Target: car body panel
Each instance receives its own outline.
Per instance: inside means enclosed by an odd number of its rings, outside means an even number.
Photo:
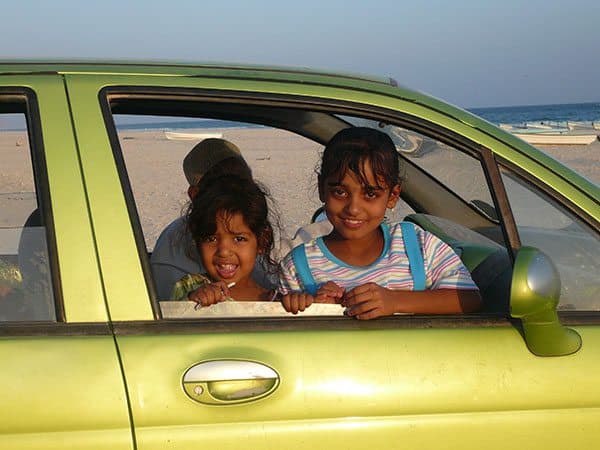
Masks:
[[[62,324],[0,324],[0,358],[3,363],[0,382],[5,388],[3,395],[4,415],[0,428],[0,448],[45,449],[64,447],[87,449],[132,449],[132,441],[126,394],[114,340],[106,324],[108,319],[96,257],[95,244],[87,210],[87,205],[63,80],[57,76],[46,75],[15,78],[0,76],[0,86],[27,89],[31,101],[35,101],[41,118],[41,128],[38,117],[31,117],[29,135],[39,133],[43,139],[43,149],[33,140],[33,152],[44,152],[48,178],[59,272],[54,279],[60,281],[60,292],[64,305],[65,320],[71,323],[86,323],[85,331]],[[104,330],[97,335],[97,326],[103,324]]]
[[[298,324],[294,331],[238,332],[224,325],[226,332],[198,332],[165,334],[161,333],[118,337],[124,368],[130,382],[130,393],[139,449],[160,449],[169,444],[182,447],[194,435],[198,445],[217,445],[221,448],[233,448],[240,439],[248,439],[248,447],[271,448],[281,443],[278,434],[284,432],[290,448],[321,448],[324,441],[346,448],[363,448],[366,441],[387,448],[407,448],[401,431],[416,426],[421,432],[410,436],[417,442],[425,434],[436,435],[435,442],[450,442],[456,438],[451,424],[457,422],[468,435],[461,442],[490,441],[490,448],[503,448],[506,429],[526,429],[541,437],[528,448],[547,448],[555,443],[554,436],[569,432],[588,445],[600,443],[600,435],[590,433],[600,413],[600,394],[589,368],[600,368],[593,342],[600,342],[599,329],[577,328],[588,347],[573,355],[562,358],[538,358],[528,351],[518,331],[507,325],[485,328],[461,328],[361,330],[359,326],[349,330],[313,331]],[[183,391],[180,381],[187,369],[198,362],[225,358],[259,362],[274,369],[280,375],[280,386],[269,397],[239,405],[211,406],[193,402]],[[544,433],[547,418],[561,416],[551,433]],[[467,423],[488,423],[487,427],[470,432]],[[397,433],[398,441],[389,439]]]
[[[127,400],[113,338],[107,332],[105,336],[88,336],[66,335],[58,336],[0,337],[0,356],[3,362],[3,369],[0,373],[0,383],[7,387],[3,394],[4,415],[0,428],[0,448],[37,450],[61,448],[102,449],[132,449],[132,440],[127,405]]]
[[[180,336],[175,326],[163,321],[155,332],[143,331],[151,313],[150,298],[143,295],[145,284],[132,238],[121,192],[105,186],[118,175],[106,173],[115,170],[110,143],[101,131],[75,119],[74,123],[82,150],[84,172],[103,167],[103,177],[86,176],[90,200],[97,209],[92,215],[99,245],[103,252],[115,252],[112,257],[100,258],[112,320],[137,324],[142,331],[117,333],[117,340],[130,394],[132,415],[136,428],[136,442],[139,449],[163,448],[168,444],[182,449],[193,443],[234,448],[244,438],[252,448],[268,448],[278,444],[277,431],[283,429],[286,440],[296,442],[297,448],[319,448],[325,436],[343,428],[343,438],[330,440],[331,444],[346,448],[366,442],[390,445],[389,437],[424,415],[423,433],[436,434],[438,443],[454,439],[448,424],[466,416],[477,423],[485,420],[504,424],[495,428],[490,426],[466,441],[494,440],[500,447],[506,428],[520,427],[530,419],[529,428],[542,437],[545,420],[560,414],[570,417],[554,430],[567,432],[578,422],[586,432],[596,420],[600,397],[593,395],[595,382],[584,368],[599,367],[595,343],[600,343],[600,335],[595,327],[582,333],[584,348],[570,357],[542,359],[531,354],[518,331],[507,323],[499,327],[435,329],[362,330],[359,324],[351,324],[348,331],[316,331],[301,322],[284,326],[292,331],[242,332],[234,325],[220,323],[219,332],[203,332],[200,323],[197,330]],[[580,207],[585,208],[587,196],[541,164],[463,122],[419,105],[374,93],[305,84],[212,78],[93,76],[82,74],[65,76],[75,116],[101,118],[102,110],[95,102],[103,88],[127,86],[133,92],[154,88],[198,89],[196,93],[222,91],[234,98],[237,92],[287,95],[299,102],[320,100],[354,102],[386,110],[396,110],[450,130],[495,151],[506,160],[558,186]],[[216,359],[254,361],[272,368],[280,374],[280,386],[270,395],[254,402],[213,407],[192,401],[181,386],[184,373],[195,364]],[[598,441],[598,436],[583,433],[576,437],[588,445]],[[348,418],[369,418],[369,428],[348,422]],[[535,445],[542,449],[556,442],[549,434]],[[308,426],[323,433],[307,433]],[[573,395],[573,385],[578,386],[579,395]],[[520,414],[535,409],[539,414]],[[324,345],[325,340],[343,344]],[[340,352],[340,345],[351,350]],[[95,142],[93,155],[88,151]],[[254,431],[260,423],[261,433]]]
[[[123,88],[118,95],[160,92],[181,95],[257,99],[336,108],[414,125],[432,135],[487,148],[499,158],[551,189],[589,220],[600,220],[598,188],[527,144],[475,116],[430,97],[375,79],[269,68],[161,65],[33,64],[0,62],[1,85],[30,87],[38,98],[47,164],[66,322],[44,332],[18,333],[0,323],[0,353],[9,368],[0,375],[3,385],[16,387],[6,398],[16,413],[0,426],[0,448],[55,448],[61,445],[79,448],[136,448],[140,450],[208,446],[219,448],[434,448],[447,447],[504,449],[508,444],[540,449],[599,447],[600,393],[594,376],[600,369],[600,331],[597,314],[586,324],[573,326],[584,344],[576,353],[559,357],[537,357],[528,349],[517,321],[497,316],[423,317],[396,317],[365,323],[344,317],[160,320],[144,269],[144,260],[135,237],[136,217],[128,202],[128,188],[116,150],[111,118],[103,96],[113,88]],[[275,391],[258,400],[215,406],[193,401],[181,385],[185,372],[199,363],[218,360],[250,361],[272,368],[280,378]],[[32,396],[41,380],[44,397]],[[94,336],[92,325],[107,327]]]
[[[102,269],[106,299],[109,303],[111,320],[151,320],[154,316],[150,305],[149,296],[142,270],[122,189],[110,143],[105,129],[100,127],[104,122],[98,101],[98,86],[94,82],[90,88],[84,80],[76,84],[67,79],[67,85],[73,113],[73,123],[77,136],[90,206],[90,213],[98,246],[98,258]],[[135,315],[127,314],[131,310],[137,311]],[[94,98],[91,102],[90,95]]]

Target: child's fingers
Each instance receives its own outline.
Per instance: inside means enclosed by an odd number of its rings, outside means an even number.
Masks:
[[[188,294],[188,299],[197,303],[196,307],[201,306],[209,306],[216,303],[224,300],[225,296],[221,287],[218,282],[213,284],[207,285],[197,289]]]
[[[329,281],[320,286],[318,293],[322,293],[331,297],[338,298],[342,297],[345,290],[332,281]]]
[[[313,303],[313,298],[311,295],[303,293],[292,293],[284,296],[282,300],[282,303],[285,309],[293,314],[297,314],[298,312],[303,311],[309,306]]]
[[[283,296],[282,300],[282,304],[285,310],[293,314],[297,314],[297,308],[296,303],[293,298],[293,294],[287,294]]]
[[[320,287],[314,300],[315,302],[322,303],[332,303],[330,304],[340,303],[345,291],[343,288],[330,281],[324,284]]]
[[[373,297],[369,291],[360,292],[354,291],[347,292],[343,299],[343,305],[349,307],[359,304],[363,303],[371,299]]]
[[[230,289],[227,283],[223,281],[218,281],[213,283],[210,285],[214,287],[220,291],[216,293],[221,295],[223,299],[230,297],[231,293],[230,294]]]
[[[379,308],[375,308],[363,313],[359,314],[355,316],[353,316],[360,320],[369,320],[381,317],[387,315]]]
[[[383,288],[378,285],[374,283],[368,283],[363,285],[358,286],[349,291],[344,294],[342,304],[345,306],[351,306],[370,300],[381,298],[380,292]]]
[[[334,304],[341,303],[341,298],[328,295],[323,293],[319,293],[314,298],[314,302],[317,303],[323,303]]]
[[[301,307],[300,311],[303,311],[311,305],[314,301],[314,297],[308,294],[303,294],[302,297]]]
[[[357,319],[364,320],[380,317],[383,313],[383,310],[378,302],[374,301],[366,301],[361,303],[360,303],[346,309],[345,314],[351,317],[356,317]]]

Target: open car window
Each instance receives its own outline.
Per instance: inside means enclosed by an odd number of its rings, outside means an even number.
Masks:
[[[188,185],[182,170],[182,162],[187,153],[204,138],[219,137],[227,140],[239,147],[256,180],[263,184],[271,194],[273,208],[282,225],[276,228],[276,246],[273,256],[278,261],[297,244],[329,232],[326,223],[311,224],[319,207],[316,171],[324,145],[336,132],[354,123],[380,129],[379,123],[365,119],[342,117],[322,111],[298,110],[275,107],[200,102],[196,112],[193,101],[185,100],[179,104],[170,97],[164,105],[159,94],[154,98],[141,98],[130,104],[121,98],[111,105],[119,147],[114,147],[115,157],[123,162],[125,190],[130,189],[133,202],[130,208],[142,260],[153,299],[161,304],[170,301],[173,284],[185,273],[194,273],[194,265],[165,281],[156,272],[157,263],[164,268],[173,265],[161,249],[161,235],[166,229],[177,230],[174,235],[191,259],[198,258],[194,243],[186,232],[183,219],[189,200],[187,194]],[[385,219],[391,223],[408,219],[454,245],[459,256],[465,243],[475,244],[477,257],[466,255],[467,260],[477,262],[502,247],[502,237],[480,161],[472,156],[440,142],[417,157],[401,152],[403,168],[402,198]],[[456,179],[469,180],[463,187],[471,193],[466,199],[446,187]],[[190,307],[169,305],[162,311],[163,317],[173,318],[173,311],[183,311]],[[258,305],[255,316],[278,316],[270,307]],[[321,311],[318,315],[341,315],[344,310],[338,307],[335,311]],[[234,306],[222,306],[230,312]],[[189,313],[195,317],[203,316],[198,313]],[[472,199],[481,199],[478,206]]]

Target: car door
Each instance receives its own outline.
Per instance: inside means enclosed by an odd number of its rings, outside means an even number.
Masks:
[[[326,83],[245,82],[240,71],[231,76],[169,77],[76,74],[67,76],[67,85],[86,178],[104,286],[127,385],[137,449],[188,448],[349,448],[504,448],[508,445],[532,448],[590,448],[599,443],[600,398],[592,372],[599,367],[600,330],[595,319],[575,327],[584,345],[573,354],[557,357],[538,357],[528,349],[518,323],[505,315],[477,314],[451,317],[397,316],[364,323],[344,317],[261,317],[168,319],[162,316],[154,292],[140,220],[143,206],[134,202],[135,189],[122,152],[125,138],[118,135],[111,112],[111,101],[133,99],[131,106],[122,108],[129,114],[147,114],[147,103],[167,97],[171,110],[178,99],[197,96],[205,109],[211,98],[218,102],[220,89],[230,102],[261,104],[267,90],[269,101],[302,103],[305,108],[326,104],[343,111],[351,103],[354,113],[372,116],[379,107],[389,120],[391,110],[401,111],[434,135],[442,128],[470,143],[475,153],[485,146],[501,145],[495,139],[437,111],[427,111],[401,99],[331,87]],[[131,135],[126,139],[141,142],[136,150],[150,160],[150,154],[143,153],[145,138]],[[490,180],[481,160],[477,159],[482,180]],[[163,205],[159,190],[145,191]],[[182,104],[182,111],[190,111],[190,103]]]
[[[3,419],[0,423],[0,449],[129,449],[133,448],[125,390],[113,337],[110,329],[102,291],[79,162],[63,80],[57,75],[17,75],[18,70],[10,76],[0,75],[0,283],[0,352]]]

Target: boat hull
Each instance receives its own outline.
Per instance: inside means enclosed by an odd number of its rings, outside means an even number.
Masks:
[[[165,137],[170,140],[197,140],[199,141],[204,139],[213,138],[222,138],[222,133],[190,133],[180,132],[164,131]]]
[[[560,145],[588,145],[599,139],[596,134],[547,134],[537,133],[533,134],[525,133],[514,133],[514,135],[531,144]]]

